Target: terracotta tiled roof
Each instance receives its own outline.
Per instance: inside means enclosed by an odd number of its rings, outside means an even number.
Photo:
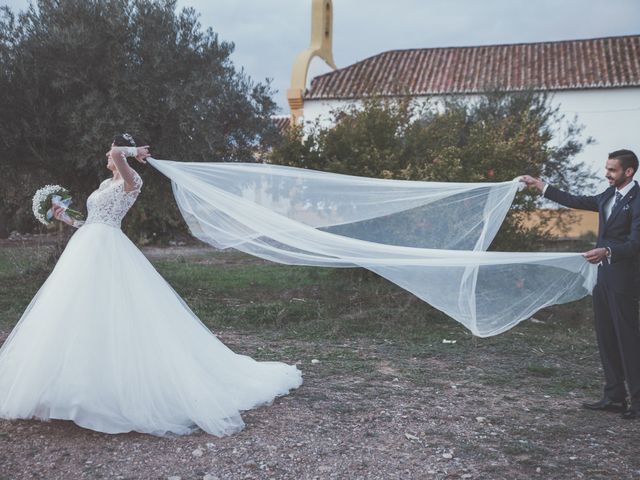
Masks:
[[[282,133],[283,132],[287,130],[290,126],[290,116],[272,116],[271,119],[277,130]]]
[[[583,89],[640,86],[640,35],[551,42],[466,47],[432,48],[388,51],[343,68],[314,78],[305,95],[306,99],[356,98],[374,94],[390,95],[399,94],[415,95],[477,93],[490,91],[549,90]]]

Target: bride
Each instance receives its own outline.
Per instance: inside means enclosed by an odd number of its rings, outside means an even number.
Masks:
[[[71,420],[82,427],[106,433],[135,431],[157,435],[189,433],[199,428],[218,437],[240,431],[244,425],[239,412],[265,404],[301,385],[301,373],[296,367],[276,362],[258,362],[247,356],[235,354],[209,331],[120,229],[121,220],[134,203],[142,188],[142,179],[127,163],[126,156],[134,157],[143,164],[149,155],[147,147],[137,147],[131,134],[116,136],[108,154],[107,168],[113,172],[87,199],[88,216],[85,223],[67,221],[80,229],[72,237],[54,269],[33,299],[0,350],[0,418],[10,419],[27,418]],[[56,219],[69,220],[61,209],[56,209]]]

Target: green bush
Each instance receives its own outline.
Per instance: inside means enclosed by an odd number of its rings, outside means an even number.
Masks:
[[[437,106],[435,102],[418,103],[407,97],[391,98],[369,98],[359,104],[332,113],[333,126],[327,127],[319,123],[293,128],[283,136],[278,145],[270,152],[269,161],[273,163],[360,176],[413,180],[466,182],[507,181],[523,174],[542,176],[557,185],[578,190],[589,188],[593,179],[587,168],[571,161],[592,139],[580,140],[581,128],[575,121],[566,121],[546,96],[527,92],[515,94],[491,94],[477,97],[473,102],[450,98]],[[539,247],[541,242],[550,238],[552,227],[565,228],[572,220],[570,212],[565,212],[532,228],[525,228],[521,213],[534,211],[541,206],[539,194],[525,190],[518,196],[492,247],[501,250],[527,250]]]

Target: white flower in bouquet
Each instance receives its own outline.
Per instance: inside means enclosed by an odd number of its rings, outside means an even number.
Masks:
[[[32,199],[32,209],[36,219],[45,225],[51,225],[53,218],[53,211],[52,206],[57,205],[63,207],[67,215],[74,219],[81,219],[82,215],[78,212],[69,208],[72,198],[68,190],[58,185],[47,185],[37,190]]]

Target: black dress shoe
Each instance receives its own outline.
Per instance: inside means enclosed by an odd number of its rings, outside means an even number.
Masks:
[[[622,414],[622,418],[631,420],[640,418],[640,406],[632,406],[623,413]]]
[[[605,398],[593,403],[583,403],[582,407],[586,409],[598,411],[604,411],[618,413],[626,413],[630,410],[627,410],[627,405],[626,401],[613,401],[605,397]],[[636,413],[640,416],[640,411]]]

